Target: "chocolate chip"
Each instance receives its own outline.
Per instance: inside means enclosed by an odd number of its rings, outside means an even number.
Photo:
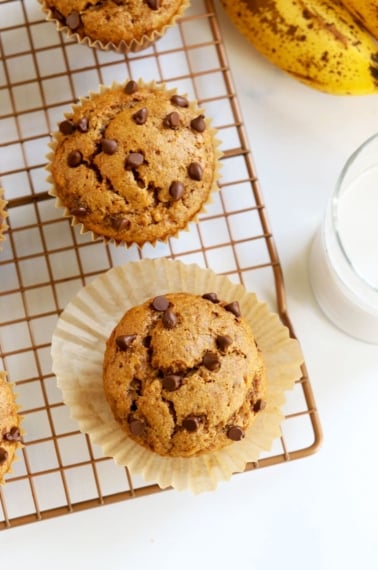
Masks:
[[[4,464],[6,461],[8,457],[8,451],[7,453],[6,449],[0,447],[0,465]]]
[[[126,94],[131,94],[135,93],[138,89],[138,85],[135,81],[131,80],[126,84],[126,85],[124,90]]]
[[[165,127],[170,128],[175,130],[179,128],[180,124],[180,117],[178,113],[174,111],[170,113],[164,118],[163,123]]]
[[[122,351],[126,351],[131,345],[136,338],[137,335],[133,334],[135,335],[122,335],[118,336],[115,340],[117,347]]]
[[[142,343],[143,341],[143,346],[147,348],[150,348],[151,344],[152,337],[149,335],[145,337],[144,336]]]
[[[200,418],[196,416],[192,415],[187,417],[183,420],[182,424],[183,428],[190,432],[194,432],[198,429],[200,422]]]
[[[158,10],[160,7],[160,0],[144,0],[144,3],[147,4],[150,9],[154,10]]]
[[[131,224],[130,220],[129,220],[125,217],[121,215],[117,215],[119,216],[111,216],[110,219],[110,223],[113,229],[120,232],[129,229]]]
[[[219,350],[224,353],[227,349],[232,343],[232,339],[230,336],[226,335],[219,335],[216,339],[216,344]]]
[[[130,388],[134,391],[138,393],[140,396],[142,388],[142,384],[141,380],[137,379],[138,378],[133,378],[130,384]]]
[[[172,310],[168,308],[163,314],[162,321],[164,328],[169,329],[171,329],[175,327],[177,323],[177,318],[173,311]]]
[[[238,301],[234,301],[224,306],[225,310],[230,312],[236,316],[236,317],[240,317],[241,316],[241,312],[240,307]]]
[[[81,20],[79,12],[75,11],[73,11],[67,16],[66,21],[66,25],[73,31],[79,28],[81,24]]]
[[[245,434],[243,429],[239,426],[235,425],[230,427],[227,432],[227,437],[232,440],[235,441],[239,441],[245,437]]]
[[[89,209],[87,207],[83,206],[76,206],[69,209],[69,213],[73,216],[80,217],[82,217],[88,214],[89,213]]]
[[[188,174],[191,179],[199,181],[202,179],[203,173],[203,169],[201,165],[197,162],[193,162],[192,164],[191,162],[188,168]]]
[[[143,154],[136,152],[131,152],[126,159],[125,164],[125,168],[128,169],[132,169],[141,166],[144,162],[144,158]]]
[[[179,107],[185,108],[189,106],[189,102],[188,101],[185,97],[178,95],[173,95],[170,100],[172,104],[173,104]]]
[[[59,125],[59,129],[61,133],[65,135],[69,135],[73,133],[75,131],[75,127],[73,121],[71,120],[63,120]]]
[[[170,186],[169,189],[169,193],[173,200],[178,200],[183,196],[185,188],[183,183],[179,181],[173,181]]]
[[[145,428],[145,426],[144,422],[138,419],[132,418],[134,419],[129,419],[129,428],[132,434],[136,436],[140,435],[144,432]]]
[[[106,154],[111,155],[115,153],[117,151],[118,145],[117,141],[113,139],[109,139],[105,138],[101,140],[101,145],[102,151]]]
[[[210,301],[215,304],[219,303],[219,300],[216,293],[212,292],[208,293],[207,293],[203,295],[202,294],[202,298]]]
[[[3,435],[3,439],[6,441],[13,442],[17,442],[21,440],[21,434],[19,428],[15,426],[14,426],[10,429],[11,430]]]
[[[74,168],[80,165],[82,161],[82,154],[79,150],[74,150],[69,153],[67,159],[67,163],[70,167]]]
[[[142,108],[132,115],[132,117],[135,123],[139,125],[144,125],[147,120],[148,115],[148,111],[146,107],[144,107]]]
[[[203,358],[202,363],[208,370],[213,371],[217,370],[220,366],[220,361],[218,355],[214,352],[208,351],[204,354]]]
[[[83,133],[87,132],[89,127],[89,123],[87,118],[83,117],[76,123],[76,127],[79,132]]]
[[[191,120],[190,125],[192,129],[198,132],[202,132],[206,130],[206,123],[204,119],[204,115],[199,115],[199,116]]]
[[[169,306],[169,302],[167,298],[164,296],[157,296],[152,300],[151,305],[152,308],[158,311],[163,312],[167,310]]]
[[[256,413],[263,410],[266,406],[266,402],[264,400],[260,399],[258,399],[255,403],[253,407],[253,411]]]
[[[174,374],[169,374],[163,378],[162,383],[163,388],[168,391],[174,391],[178,389],[181,386],[182,382],[182,377],[178,375]]]

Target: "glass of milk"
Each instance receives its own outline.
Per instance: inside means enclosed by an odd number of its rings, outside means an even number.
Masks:
[[[366,342],[378,344],[378,132],[362,144],[350,157],[343,168],[327,207],[323,222],[314,238],[310,252],[309,267],[311,285],[316,299],[326,316],[337,326],[349,335]]]

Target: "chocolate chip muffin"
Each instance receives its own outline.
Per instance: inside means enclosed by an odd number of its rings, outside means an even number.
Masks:
[[[15,458],[16,451],[21,445],[20,417],[18,414],[18,408],[16,404],[15,397],[11,386],[7,381],[5,373],[0,370],[0,484],[4,484],[4,475],[10,471],[13,462]]]
[[[265,366],[251,329],[241,315],[238,302],[223,302],[213,293],[198,295],[181,292],[158,296],[128,310],[114,329],[106,345],[103,374],[104,390],[113,415],[131,439],[162,456],[179,457],[191,457],[218,450],[242,439],[258,413],[265,407]]]
[[[58,197],[57,205],[65,207],[65,215],[70,216],[87,231],[117,243],[142,245],[147,242],[154,243],[175,235],[197,216],[215,188],[218,175],[218,145],[209,121],[195,103],[189,102],[187,98],[154,83],[129,81],[124,85],[115,84],[83,99],[61,123],[52,143],[53,152],[49,157],[50,180],[54,186],[50,192]]]
[[[168,28],[174,25],[189,4],[189,0],[104,0],[100,2],[96,0],[39,0],[48,19],[55,22],[58,30],[62,31],[75,40],[101,49],[114,49],[121,52],[138,51],[149,46],[165,34]]]
[[[7,229],[6,219],[7,215],[6,208],[7,203],[5,199],[4,198],[4,192],[2,188],[0,186],[0,252],[2,248],[1,246],[1,242],[4,241],[4,233]]]

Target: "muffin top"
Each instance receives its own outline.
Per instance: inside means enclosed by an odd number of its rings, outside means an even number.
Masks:
[[[181,292],[155,297],[127,311],[115,328],[107,342],[104,360],[104,391],[115,418],[127,434],[138,443],[162,456],[190,457],[217,450],[243,438],[258,412],[265,406],[265,367],[251,329],[241,315],[238,302],[221,302],[213,292],[202,296]]]
[[[166,239],[185,227],[200,211],[216,184],[218,155],[213,130],[199,108],[175,91],[142,82],[129,81],[124,85],[114,85],[83,99],[61,123],[52,143],[53,152],[49,166],[55,195],[59,198],[59,205],[66,206],[66,213],[96,235],[118,242],[141,244]]]
[[[104,44],[112,43],[117,45],[121,42],[128,44],[133,41],[141,42],[144,37],[150,38],[155,33],[162,34],[165,27],[171,24],[187,5],[187,0],[103,0],[99,2],[95,0],[46,0],[42,3],[51,10],[52,16],[71,31],[82,38],[87,37],[93,40],[97,40]]]
[[[20,418],[17,411],[17,406],[15,401],[15,397],[10,384],[6,381],[6,376],[4,372],[0,372],[0,484],[4,483],[4,475],[9,471],[14,459],[16,450],[20,445],[21,438],[20,425]]]

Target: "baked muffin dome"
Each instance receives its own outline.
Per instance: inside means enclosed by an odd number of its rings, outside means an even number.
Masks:
[[[20,416],[18,414],[18,409],[13,391],[11,385],[7,382],[5,373],[0,370],[0,484],[4,483],[4,475],[9,472],[15,458],[16,450],[21,446]]]
[[[264,407],[265,385],[265,366],[249,326],[243,319],[237,302],[221,302],[213,292],[202,296],[181,292],[156,297],[128,310],[114,329],[107,343],[104,360],[104,391],[115,418],[129,436],[143,446],[163,456],[190,457],[217,450],[243,438],[246,430],[251,426],[256,415]]]

